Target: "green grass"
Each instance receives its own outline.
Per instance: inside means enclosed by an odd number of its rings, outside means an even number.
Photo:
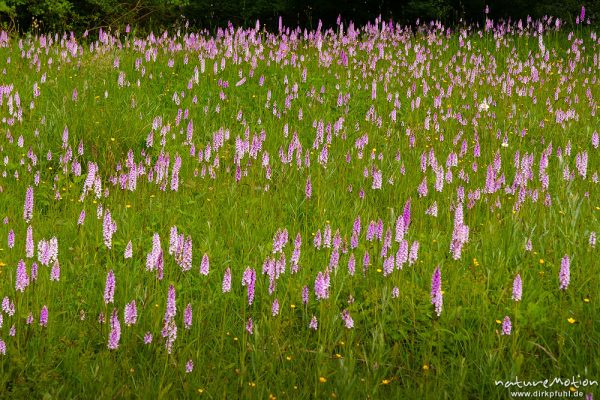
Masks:
[[[497,36],[473,30],[460,46],[458,32],[447,37],[440,31],[378,36],[366,33],[343,44],[332,34],[324,38],[321,55],[314,41],[288,38],[286,54],[276,60],[282,39],[258,32],[262,43],[248,44],[242,36],[217,38],[215,51],[204,37],[199,48],[187,48],[183,37],[170,37],[152,44],[145,37],[142,51],[131,37],[115,37],[112,45],[80,41],[76,57],[69,52],[66,39],[41,50],[38,37],[13,38],[0,52],[1,83],[19,93],[23,119],[9,126],[8,94],[0,108],[1,126],[0,217],[9,219],[0,229],[0,293],[15,302],[15,316],[4,315],[0,336],[8,347],[1,359],[0,396],[8,398],[313,398],[510,398],[510,390],[496,386],[494,381],[568,378],[600,380],[599,246],[589,246],[590,232],[600,232],[600,187],[592,178],[600,169],[599,149],[592,146],[592,134],[599,129],[598,45],[587,30],[543,34],[550,60],[544,61],[532,31]],[[25,258],[26,223],[23,219],[25,191],[34,185],[33,233],[35,242],[57,236],[59,245],[60,282],[49,281],[50,267],[40,265],[38,277],[23,293],[14,290],[17,262],[26,260],[28,273],[34,260]],[[381,220],[392,231],[410,197],[412,220],[406,239],[420,242],[418,262],[383,277],[382,241],[366,241],[368,222]],[[314,277],[328,266],[332,249],[315,249],[313,235],[327,224],[349,245],[354,220],[360,215],[362,227],[358,249],[340,253],[339,268],[331,273],[330,298],[318,302],[314,295]],[[150,171],[161,153],[171,155],[166,190],[140,175],[135,192],[121,189],[109,180],[125,171],[128,151]],[[274,233],[285,228],[288,232],[286,272],[280,276],[272,296],[261,265],[272,254]],[[215,180],[201,171],[214,163],[215,149],[208,164],[190,156],[185,130],[192,119],[194,148],[203,150],[220,128],[231,136],[219,150]],[[534,155],[533,174],[525,189],[538,191],[537,202],[529,195],[517,211],[518,191],[506,193],[517,173],[514,153]],[[184,273],[167,252],[171,226],[193,239],[193,269]],[[464,221],[471,233],[458,261],[450,254],[457,189],[465,188]],[[177,339],[169,356],[161,336],[168,289],[172,283],[177,291]],[[243,156],[241,181],[235,179],[235,138],[245,136],[267,135],[256,159]],[[317,162],[322,148],[312,149],[316,131],[313,120],[332,127],[342,117],[344,127],[333,133],[326,167]],[[145,270],[154,232],[159,234],[164,254],[164,280]],[[106,196],[97,199],[92,192],[80,200],[89,162],[97,162]],[[433,168],[421,172],[421,154],[431,152],[453,179],[437,192]],[[484,193],[486,171],[499,153],[506,182],[495,194]],[[99,312],[108,317],[117,307],[122,331],[118,350],[107,349],[110,325],[98,323]],[[99,204],[110,211],[118,227],[110,250],[104,245],[102,220],[95,215]],[[443,310],[438,318],[430,301],[431,276],[438,265],[442,270]],[[67,126],[72,157],[82,164],[81,177],[62,167],[62,132]],[[249,307],[241,276],[248,265],[257,271],[255,302]],[[295,152],[289,164],[282,163],[278,151],[286,153],[295,131],[302,146],[302,168],[297,168]],[[171,127],[162,148],[159,128],[149,149],[145,142],[156,116]],[[548,191],[543,188],[538,175],[541,155],[551,142]],[[559,290],[559,265],[566,254],[571,258],[571,281],[567,290]],[[117,276],[114,304],[103,303],[105,281],[109,269]],[[302,238],[299,272],[291,275],[290,257],[297,232]],[[138,323],[129,327],[123,323],[123,308],[133,299],[138,305]],[[182,156],[179,190],[170,190],[171,170],[176,154]],[[374,167],[383,172],[383,187],[375,191],[363,172]],[[523,301],[512,301],[512,282],[518,272],[523,279]],[[577,174],[576,154],[588,151],[587,178]],[[223,273],[228,266],[232,272],[232,292],[221,293]],[[189,302],[193,308],[193,325],[188,331],[183,326],[183,310]],[[463,139],[467,148],[455,167],[446,167],[447,156],[460,153]],[[453,90],[436,109],[433,99],[453,81]],[[507,315],[512,319],[512,335],[501,335],[500,321]],[[578,117],[558,124],[555,111],[574,111]],[[198,273],[203,253],[210,255],[210,275]],[[46,304],[50,312],[47,328],[39,326],[39,311]],[[346,329],[340,315],[347,308],[354,320],[354,329]],[[366,133],[369,139],[361,159],[354,143]],[[356,274],[350,277],[346,267],[351,252],[357,257]],[[421,198],[416,189],[426,176],[429,194]],[[287,110],[284,103],[296,83],[298,95]],[[272,174],[269,180],[261,163],[267,151]],[[396,93],[400,102],[395,123],[390,117]],[[483,96],[491,103],[487,113],[476,110]],[[349,57],[348,67],[337,63],[341,47]],[[131,239],[134,257],[125,260],[122,252]],[[363,275],[362,258],[368,250],[372,263]],[[562,178],[565,164],[576,175],[571,182]],[[271,316],[271,304],[276,297],[280,304],[279,316]],[[308,305],[302,304],[302,287],[311,289]],[[206,68],[189,88],[202,58]],[[311,177],[312,198],[305,198],[306,178]],[[7,247],[7,234],[14,229],[15,247]],[[250,316],[255,324],[252,336],[244,329]],[[146,331],[155,335],[151,346],[142,342]],[[481,156],[474,157],[475,133],[479,138]],[[218,80],[229,82],[221,101]],[[532,64],[539,72],[539,81],[530,82]],[[319,319],[316,332],[308,327],[313,314]],[[351,96],[345,105],[338,107],[338,94]],[[424,213],[436,201],[438,217]],[[377,79],[377,99],[371,99],[372,80]],[[176,126],[178,109],[190,113]],[[479,189],[481,197],[469,204],[469,194]],[[145,53],[156,50],[156,61],[146,61]],[[26,157],[29,148],[37,157],[36,166]],[[82,209],[87,213],[83,226],[76,224]],[[598,385],[577,390],[583,393],[598,392]],[[584,40],[576,52],[571,49],[576,37]],[[191,359],[195,370],[186,375],[185,363]],[[461,168],[469,174],[468,183],[458,178]],[[419,49],[428,52],[422,62],[416,62]],[[32,96],[35,82],[40,86],[40,97]],[[125,74],[125,86],[118,85],[120,71]],[[568,142],[573,147],[570,157],[564,154]],[[399,287],[399,298],[392,298],[392,288]],[[502,86],[507,80],[514,82],[510,91]],[[418,95],[421,106],[410,109]],[[531,238],[532,252],[523,248]],[[364,118],[372,107],[375,118]],[[303,161],[310,150],[310,167]],[[25,324],[32,311],[34,324]],[[547,193],[553,204],[543,205]],[[506,134],[508,147],[500,146]]]

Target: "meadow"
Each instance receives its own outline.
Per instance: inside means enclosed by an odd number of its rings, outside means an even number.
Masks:
[[[0,398],[121,398],[341,398],[503,399],[517,396],[496,381],[564,380],[549,388],[592,399],[600,378],[600,249],[596,243],[600,225],[600,116],[600,38],[587,24],[565,29],[554,17],[538,21],[488,22],[483,26],[445,27],[438,23],[422,23],[412,28],[378,20],[368,25],[309,30],[280,26],[279,31],[226,27],[213,34],[185,29],[144,35],[133,30],[54,34],[0,35],[0,299]]]

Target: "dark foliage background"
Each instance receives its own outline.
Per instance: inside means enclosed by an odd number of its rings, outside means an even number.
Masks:
[[[0,0],[0,23],[3,28],[23,32],[32,31],[74,31],[80,33],[86,29],[94,30],[103,27],[123,28],[128,23],[142,31],[154,30],[183,25],[188,20],[192,27],[213,30],[219,27],[226,27],[229,21],[236,26],[254,26],[257,19],[270,30],[277,30],[280,15],[285,26],[316,28],[320,19],[326,28],[335,24],[339,14],[346,23],[353,21],[358,26],[380,15],[386,21],[390,19],[403,24],[415,24],[418,17],[422,21],[438,20],[451,25],[463,22],[484,22],[486,0],[254,0],[35,0]],[[600,19],[600,0],[488,0],[490,18],[519,20],[529,17],[538,18],[549,15],[561,18],[566,24],[574,24],[583,4],[586,8],[586,21],[588,16],[595,25]]]

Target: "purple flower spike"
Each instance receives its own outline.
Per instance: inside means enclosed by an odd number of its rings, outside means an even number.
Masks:
[[[507,316],[504,317],[502,324],[502,335],[510,335],[512,330],[512,326],[510,318]]]
[[[431,288],[431,301],[435,308],[435,311],[438,317],[440,316],[442,309],[443,301],[441,287],[441,273],[439,265],[434,272],[432,277]]]
[[[565,290],[568,288],[570,281],[570,261],[569,257],[566,255],[562,258],[561,262],[561,266],[559,274],[559,287],[561,290]]]

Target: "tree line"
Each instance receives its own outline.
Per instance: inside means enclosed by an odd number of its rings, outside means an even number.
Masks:
[[[489,18],[515,21],[519,19],[525,20],[528,16],[537,19],[546,15],[560,18],[566,24],[576,25],[583,5],[585,9],[584,24],[597,22],[600,18],[600,1],[592,0],[415,0],[97,0],[0,0],[0,27],[19,32],[51,32],[73,31],[79,33],[84,31],[110,27],[115,29],[125,27],[128,23],[139,31],[157,30],[187,25],[191,28],[213,31],[230,23],[236,26],[254,26],[258,19],[263,27],[274,31],[278,29],[280,17],[285,26],[313,29],[317,27],[320,20],[324,28],[335,26],[339,17],[347,24],[351,20],[358,26],[380,16],[386,21],[391,20],[403,24],[416,24],[417,20],[424,21],[438,20],[449,25],[465,23],[484,23],[487,5]]]

